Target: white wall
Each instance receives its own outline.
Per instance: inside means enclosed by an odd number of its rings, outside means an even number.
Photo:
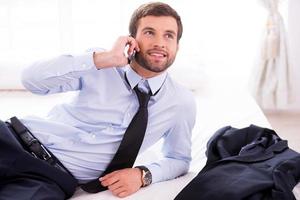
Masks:
[[[88,48],[99,46],[109,49],[119,34],[128,34],[127,28],[130,15],[137,6],[150,0],[115,0],[105,1],[105,7],[102,0],[0,0],[0,89],[22,88],[19,79],[21,70],[25,65],[41,58],[46,58],[63,53],[81,52]],[[177,0],[161,0],[168,3],[176,9],[182,17],[184,28],[183,38],[180,42],[180,50],[171,72],[181,82],[193,88],[201,88],[205,73],[210,75],[215,83],[227,83],[233,86],[241,87],[247,84],[260,39],[262,29],[267,12],[259,1],[221,0],[191,0],[187,1]]]
[[[291,103],[289,109],[294,110],[300,110],[300,27],[299,23],[300,15],[300,1],[298,0],[289,0],[288,26],[288,34],[290,50],[291,68],[290,75],[291,73],[291,88],[292,86]]]

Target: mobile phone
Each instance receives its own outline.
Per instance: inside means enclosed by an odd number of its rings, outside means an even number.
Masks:
[[[131,55],[130,54],[128,58],[129,62],[130,63],[135,57],[136,53],[135,49]]]

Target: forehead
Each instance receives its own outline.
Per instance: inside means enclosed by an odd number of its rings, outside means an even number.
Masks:
[[[145,28],[153,28],[154,30],[165,31],[172,31],[176,33],[177,34],[178,29],[176,19],[170,16],[147,16],[142,18],[141,18],[138,23],[138,26],[137,31],[140,31],[144,29]]]

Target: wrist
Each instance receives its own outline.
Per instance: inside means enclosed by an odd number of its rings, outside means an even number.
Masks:
[[[111,56],[109,52],[104,51],[102,52],[94,52],[93,55],[93,60],[95,65],[97,69],[107,68],[108,67],[112,67],[113,65]]]
[[[128,59],[122,54],[118,55],[116,52],[112,51],[105,51],[101,52],[95,52],[93,53],[93,57],[94,63],[97,69],[107,68],[111,67],[126,66],[124,65],[128,64]]]
[[[147,167],[143,166],[137,166],[134,168],[137,168],[141,170],[141,177],[142,183],[142,187],[145,187],[151,184],[152,182],[152,175],[150,171]]]

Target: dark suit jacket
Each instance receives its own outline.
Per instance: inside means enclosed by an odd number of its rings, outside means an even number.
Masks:
[[[300,154],[288,148],[287,141],[280,139],[274,131],[269,129],[251,125],[250,127],[239,129],[233,128],[229,126],[222,128],[215,133],[209,141],[207,145],[207,162],[204,168],[200,172],[177,196],[174,200],[239,200],[243,199],[254,200],[265,200],[269,199],[282,200],[288,200],[295,199],[292,190],[299,180],[300,176]]]

